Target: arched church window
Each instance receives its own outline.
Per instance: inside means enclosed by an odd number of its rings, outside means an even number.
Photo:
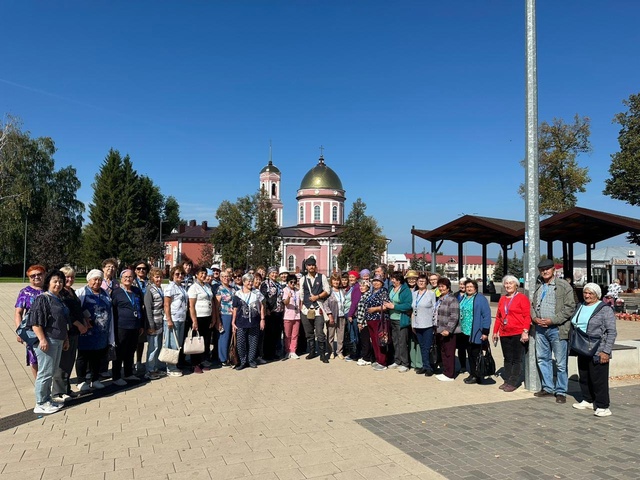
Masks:
[[[289,272],[294,272],[295,270],[295,259],[294,255],[289,255],[287,264],[288,262],[287,268]]]
[[[320,215],[320,207],[319,205],[315,205],[314,208],[314,221],[318,222],[319,221],[321,220]]]
[[[303,205],[300,205],[299,210],[299,223],[303,223],[304,221],[304,209]]]
[[[272,184],[271,193],[272,197],[277,197],[277,188],[276,184]]]
[[[332,221],[333,223],[337,223],[338,219],[338,210],[337,206],[333,206],[332,209]]]

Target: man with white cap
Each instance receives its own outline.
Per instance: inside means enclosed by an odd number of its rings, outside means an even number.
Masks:
[[[568,282],[555,276],[555,267],[552,259],[543,259],[538,265],[539,275],[531,304],[531,316],[536,332],[536,351],[537,363],[541,377],[542,389],[533,395],[539,398],[556,396],[556,403],[565,404],[568,385],[567,360],[568,350],[568,339],[570,327],[570,319],[575,310],[575,301],[572,287]],[[552,354],[556,361],[557,375],[554,383],[554,370]]]

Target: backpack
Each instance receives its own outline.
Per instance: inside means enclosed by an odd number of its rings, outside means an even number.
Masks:
[[[28,321],[32,310],[28,310],[23,316],[22,320],[16,331],[17,336],[21,338],[24,344],[32,348],[38,344],[39,340],[34,332],[30,326],[28,326]]]

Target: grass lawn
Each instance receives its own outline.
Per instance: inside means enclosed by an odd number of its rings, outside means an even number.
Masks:
[[[0,283],[20,283],[24,282],[22,277],[0,277]],[[28,282],[25,278],[25,283],[29,283]]]

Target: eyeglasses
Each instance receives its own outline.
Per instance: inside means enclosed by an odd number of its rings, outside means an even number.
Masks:
[[[43,275],[43,273],[36,273],[29,275],[30,280],[31,279],[34,279],[40,277],[44,276]]]
[[[146,267],[136,267],[136,269],[134,270],[139,271],[145,271],[147,270]]]

